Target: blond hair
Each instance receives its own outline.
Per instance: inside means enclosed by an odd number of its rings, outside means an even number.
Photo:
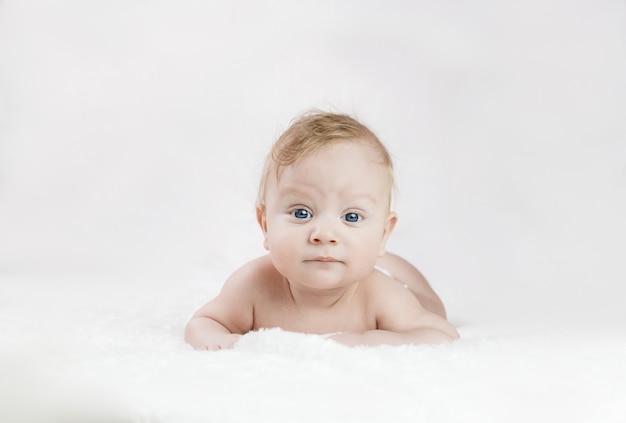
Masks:
[[[347,115],[320,111],[313,111],[305,114],[296,119],[286,131],[276,141],[266,159],[259,187],[257,206],[262,206],[264,202],[266,184],[270,175],[274,174],[278,180],[281,168],[291,165],[297,161],[327,146],[346,141],[355,142],[371,147],[381,158],[380,164],[387,169],[389,181],[390,197],[394,187],[393,164],[391,156],[388,150],[371,130],[354,118]]]

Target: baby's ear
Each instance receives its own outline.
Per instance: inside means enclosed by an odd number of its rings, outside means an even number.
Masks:
[[[394,212],[390,212],[387,217],[385,223],[383,231],[383,235],[380,246],[379,253],[379,257],[385,256],[386,248],[386,244],[389,237],[393,231],[397,222],[398,218],[397,214]]]
[[[263,244],[265,249],[269,251],[269,248],[267,236],[267,224],[266,219],[265,206],[263,205],[258,205],[256,209],[256,213],[257,221],[263,233],[264,238],[264,242]]]

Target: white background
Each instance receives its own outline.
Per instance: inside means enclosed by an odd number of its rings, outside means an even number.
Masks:
[[[264,251],[254,216],[256,188],[263,159],[273,141],[299,113],[317,107],[354,114],[378,134],[395,156],[398,185],[395,207],[401,218],[389,247],[414,262],[424,272],[445,301],[456,324],[505,320],[507,327],[525,326],[533,314],[555,325],[574,319],[600,326],[624,317],[621,305],[626,289],[626,3],[617,0],[559,1],[306,1],[61,1],[0,1],[0,274],[94,274],[133,271],[167,274],[171,283],[217,268],[229,271]]]

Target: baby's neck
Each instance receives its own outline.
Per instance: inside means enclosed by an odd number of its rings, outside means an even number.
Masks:
[[[357,290],[359,284],[355,283],[346,287],[326,290],[318,289],[310,289],[294,286],[285,280],[294,305],[298,308],[305,309],[329,309],[338,308],[345,304],[350,302]]]

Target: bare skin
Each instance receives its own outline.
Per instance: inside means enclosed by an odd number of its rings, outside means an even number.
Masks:
[[[390,189],[388,170],[382,165],[377,152],[368,145],[367,140],[355,139],[332,144],[299,159],[267,180],[263,203],[257,206],[257,220],[264,236],[264,245],[269,254],[246,264],[230,276],[219,295],[196,312],[186,328],[185,340],[195,348],[213,350],[232,347],[242,334],[265,328],[280,328],[287,331],[329,335],[331,339],[346,345],[393,345],[442,342],[458,338],[458,333],[446,319],[443,305],[426,280],[416,268],[397,255],[386,253],[385,245],[396,224],[397,214],[389,209]],[[377,266],[390,273],[393,277],[377,270]]]
[[[395,279],[402,283],[407,285],[408,289],[414,294],[424,308],[446,319],[446,313],[444,305],[438,295],[437,295],[421,272],[410,263],[397,255],[387,252],[384,256],[378,259],[377,266],[391,273]]]
[[[286,280],[274,268],[269,256],[264,256],[245,265],[234,273],[228,280],[219,296],[198,310],[186,327],[185,340],[196,349],[216,350],[233,347],[242,334],[265,328],[280,328],[287,331],[320,334],[334,334],[329,338],[346,345],[375,345],[384,344],[395,345],[408,343],[440,342],[458,338],[458,333],[445,319],[445,311],[442,302],[419,271],[409,263],[395,254],[388,253],[378,260],[378,266],[393,274],[395,279],[375,269],[366,279],[332,295],[320,295],[317,303],[300,304]],[[397,321],[397,315],[405,317]]]

